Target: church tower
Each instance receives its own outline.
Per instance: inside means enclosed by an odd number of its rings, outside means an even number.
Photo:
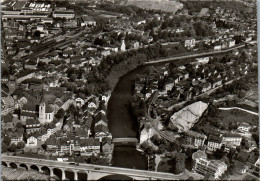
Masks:
[[[39,120],[40,124],[45,124],[46,120],[45,117],[46,105],[43,94],[42,93],[41,101],[39,107]]]

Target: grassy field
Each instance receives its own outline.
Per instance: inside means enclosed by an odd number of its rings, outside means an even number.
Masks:
[[[246,112],[238,110],[219,110],[219,111],[215,118],[217,120],[223,124],[228,127],[229,123],[231,122],[236,123],[240,123],[245,122],[250,124],[251,125],[256,125],[258,122],[258,116],[250,114]]]

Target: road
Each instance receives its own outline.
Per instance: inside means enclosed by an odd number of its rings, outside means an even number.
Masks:
[[[245,44],[241,44],[243,45],[239,45],[225,50],[213,51],[200,53],[190,54],[187,55],[187,54],[174,57],[166,58],[159,60],[152,61],[144,63],[144,65],[146,65],[158,63],[167,62],[169,61],[182,59],[191,58],[206,56],[222,53],[225,53],[233,50],[236,49],[240,48],[245,47]]]
[[[241,108],[237,107],[232,107],[228,108],[219,108],[217,109],[224,110],[231,110],[236,109],[237,110],[241,110],[248,113],[255,115],[257,115],[258,117],[259,114],[255,112]]]
[[[69,163],[67,162],[61,162],[49,160],[47,160],[32,158],[14,156],[10,156],[2,155],[1,160],[10,162],[19,163],[29,164],[33,165],[34,164],[40,166],[46,166],[54,168],[59,168],[75,170],[82,170],[89,171],[106,173],[113,174],[120,174],[130,176],[159,179],[166,180],[181,180],[186,179],[190,176],[189,175],[185,173],[178,175],[171,174],[169,173],[157,172],[141,170],[122,168],[116,167],[104,166],[88,164],[79,164],[78,166],[74,165],[69,165]]]

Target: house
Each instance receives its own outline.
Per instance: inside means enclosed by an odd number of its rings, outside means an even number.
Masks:
[[[83,99],[80,97],[79,97],[75,99],[76,105],[78,107],[82,107],[83,106],[85,102],[84,99]]]
[[[146,23],[146,20],[141,20],[136,22],[137,25],[144,24]]]
[[[96,126],[95,126],[94,130],[95,134],[95,138],[99,138],[103,139],[101,138],[106,137],[112,138],[112,136],[108,129],[108,127],[103,125],[104,124],[100,124]]]
[[[32,136],[30,136],[27,140],[26,146],[29,147],[36,147],[37,145],[37,141],[38,141],[36,137]]]
[[[80,24],[82,26],[96,26],[97,22],[96,21],[93,17],[87,16],[82,16],[82,20]]]
[[[245,41],[245,42],[249,42],[252,41],[252,37],[247,37]]]
[[[88,102],[88,108],[92,108],[97,109],[97,104],[95,100],[93,99],[89,101]]]
[[[229,48],[235,46],[235,40],[231,40],[228,42],[228,46]]]
[[[105,104],[107,104],[111,95],[108,93],[106,93],[101,96],[101,100],[105,102]]]
[[[209,57],[202,57],[200,58],[196,58],[197,62],[201,64],[207,64],[209,61]]]
[[[99,125],[102,125],[107,127],[108,125],[108,121],[105,114],[106,113],[100,112],[95,116],[95,127]]]
[[[222,144],[222,139],[220,137],[216,136],[210,135],[208,139],[207,149],[210,151],[216,151],[216,150],[221,148]]]
[[[110,50],[105,50],[101,52],[102,57],[103,56],[107,56],[110,55]]]
[[[229,48],[228,47],[228,42],[227,41],[223,41],[221,45],[221,49]]]
[[[202,88],[201,92],[204,93],[210,90],[211,88],[211,83],[207,82],[208,83],[204,83],[202,86]]]
[[[251,127],[248,123],[243,122],[238,126],[237,130],[240,132],[244,133],[248,133]]]
[[[22,142],[23,140],[23,134],[19,132],[11,132],[11,136],[10,134],[11,140],[11,145],[13,143],[17,145],[18,142]]]
[[[112,153],[113,151],[113,144],[112,144],[108,142],[106,143],[102,146],[102,152],[107,153]]]
[[[91,138],[86,138],[88,139],[80,139],[79,141],[80,151],[83,152],[94,152],[99,153],[100,151],[100,139],[94,138],[95,139]]]
[[[40,123],[38,119],[27,119],[26,122],[26,133],[29,134],[39,130],[40,128]]]
[[[238,134],[223,134],[222,137],[222,144],[228,147],[233,147],[240,146],[242,139],[242,137]]]
[[[214,47],[214,51],[218,51],[221,50],[221,45],[215,45]]]
[[[197,148],[204,145],[204,143],[207,138],[207,136],[203,134],[201,134],[197,132],[190,130],[189,131],[185,133],[184,140],[185,138],[185,144],[187,144],[191,146],[195,146]]]
[[[224,173],[227,169],[227,165],[223,162],[219,160],[208,160],[206,154],[202,151],[200,150],[194,153],[193,152],[192,158],[193,162],[193,166],[192,170],[196,172],[205,176],[209,176],[214,178],[215,179],[219,179]]]
[[[191,38],[186,40],[185,39],[184,46],[185,47],[191,48],[195,46],[195,44],[196,40],[194,38]]]

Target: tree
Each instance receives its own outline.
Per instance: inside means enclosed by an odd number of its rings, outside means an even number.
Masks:
[[[64,117],[65,113],[64,109],[60,108],[62,109],[59,109],[57,113],[55,114],[55,118],[60,119],[63,117]]]
[[[25,147],[25,143],[22,141],[20,142],[18,142],[17,145],[17,149],[21,149]]]
[[[7,152],[8,146],[4,143],[2,143],[1,147],[1,151],[2,153]]]
[[[46,144],[42,144],[41,146],[43,150],[46,150],[47,149],[47,145]]]
[[[3,144],[4,143],[8,146],[9,146],[11,142],[11,138],[9,136],[5,136],[3,140]]]
[[[17,145],[13,143],[8,147],[8,151],[13,152],[15,152],[17,148]]]
[[[259,133],[257,132],[252,134],[252,138],[255,140],[257,145],[259,146]]]
[[[185,169],[185,163],[186,155],[183,153],[177,153],[175,159],[176,164],[175,167],[175,173],[178,174],[183,173]]]

